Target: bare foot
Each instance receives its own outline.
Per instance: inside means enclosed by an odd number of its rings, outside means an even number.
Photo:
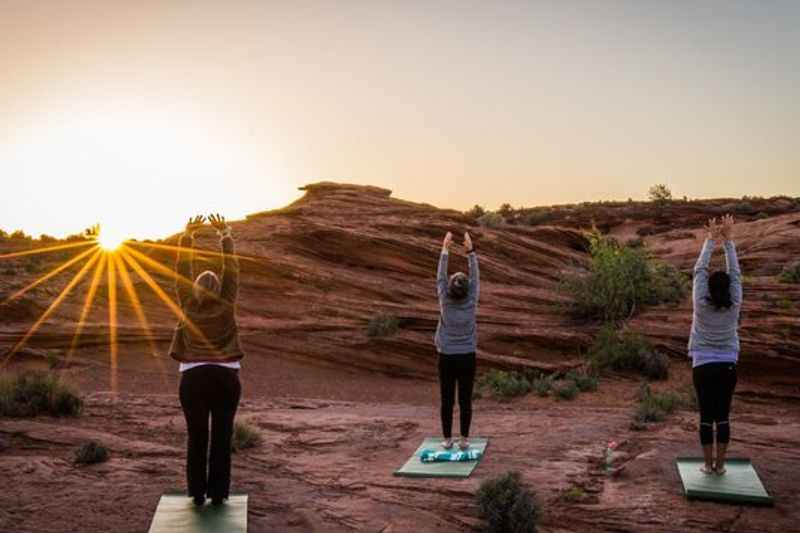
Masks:
[[[444,449],[448,450],[452,448],[454,443],[452,438],[449,438],[442,441],[441,445]]]
[[[467,450],[470,446],[470,444],[468,438],[462,436],[459,442],[459,446],[460,450]]]
[[[715,469],[715,473],[720,476],[725,474],[726,473],[726,469],[724,465],[725,464],[721,465],[716,465]]]
[[[713,466],[709,465],[704,465],[699,468],[699,469],[702,473],[706,474],[710,474],[715,473],[715,470]]]

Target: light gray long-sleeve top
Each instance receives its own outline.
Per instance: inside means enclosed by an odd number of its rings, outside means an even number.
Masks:
[[[736,362],[740,348],[738,332],[739,319],[742,297],[741,273],[734,243],[727,239],[723,245],[730,282],[731,299],[733,304],[730,308],[717,310],[708,299],[709,262],[716,243],[710,239],[706,239],[694,269],[693,294],[694,311],[690,337],[688,346],[690,355],[693,359],[693,367],[712,362]]]
[[[440,315],[434,340],[438,352],[444,354],[464,354],[477,352],[477,333],[476,318],[480,287],[480,279],[477,255],[474,251],[468,254],[469,274],[469,288],[467,296],[460,300],[454,300],[448,296],[448,251],[442,251],[439,261],[437,276],[437,290],[440,307]]]

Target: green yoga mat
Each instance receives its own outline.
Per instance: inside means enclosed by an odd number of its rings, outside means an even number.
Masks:
[[[224,505],[215,506],[208,502],[202,508],[195,507],[191,499],[184,494],[166,494],[161,497],[148,533],[247,533],[247,495],[231,495]]]
[[[699,469],[704,463],[703,459],[698,457],[678,457],[676,463],[686,497],[727,502],[772,505],[774,500],[766,491],[750,460],[739,458],[728,458],[725,463],[726,473],[721,476],[703,473]]]
[[[423,463],[420,459],[421,451],[426,448],[434,450],[444,450],[441,446],[442,438],[426,438],[407,462],[399,469],[394,472],[396,476],[419,477],[441,477],[464,478],[468,477],[476,467],[480,460],[464,462],[441,462]],[[480,451],[483,457],[488,443],[488,438],[470,438],[471,447]]]

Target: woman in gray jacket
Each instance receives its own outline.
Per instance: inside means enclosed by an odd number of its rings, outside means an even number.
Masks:
[[[737,379],[736,367],[739,351],[738,325],[742,296],[741,274],[732,235],[734,222],[732,215],[725,215],[720,224],[712,218],[707,226],[709,233],[694,269],[693,296],[694,311],[689,344],[689,354],[693,362],[693,379],[700,410],[699,436],[703,451],[705,465],[700,469],[705,473],[725,474],[725,459],[730,436],[729,410]],[[726,271],[717,271],[709,275],[708,268],[711,256],[721,236],[727,267]],[[713,453],[714,436],[714,426],[716,426],[716,460]]]
[[[435,344],[440,357],[438,363],[441,394],[441,421],[444,438],[443,447],[448,450],[453,446],[452,429],[455,394],[457,386],[460,415],[460,435],[459,448],[465,451],[469,446],[468,440],[472,414],[472,395],[476,364],[475,354],[477,343],[476,315],[479,296],[479,272],[477,256],[469,233],[464,233],[464,244],[469,266],[469,277],[462,272],[457,272],[448,278],[448,266],[449,250],[452,243],[452,235],[449,231],[445,236],[439,261],[437,276],[437,290],[440,307],[440,315],[435,336]]]

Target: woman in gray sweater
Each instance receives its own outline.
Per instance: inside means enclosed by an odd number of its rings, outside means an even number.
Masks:
[[[440,357],[438,363],[441,394],[441,421],[444,438],[443,447],[448,450],[453,447],[452,432],[453,412],[456,388],[457,386],[460,415],[460,435],[459,448],[465,451],[469,446],[468,440],[472,414],[472,395],[476,364],[475,355],[477,343],[476,315],[479,296],[479,271],[477,258],[469,232],[464,234],[464,244],[469,266],[469,276],[459,271],[448,278],[448,266],[449,250],[452,243],[452,235],[449,231],[445,236],[439,261],[437,276],[437,291],[440,307],[440,314],[435,336],[435,344]]]
[[[732,235],[734,222],[732,215],[725,215],[719,225],[715,219],[711,219],[707,227],[709,233],[694,269],[693,296],[693,319],[689,343],[689,354],[693,362],[693,380],[700,410],[699,436],[703,451],[705,465],[700,469],[705,473],[725,474],[725,459],[730,436],[729,411],[737,380],[736,367],[739,351],[738,325],[742,296],[741,274]],[[726,271],[717,271],[709,275],[708,267],[711,255],[722,237],[727,267]],[[713,453],[715,424],[716,428],[716,460]]]

